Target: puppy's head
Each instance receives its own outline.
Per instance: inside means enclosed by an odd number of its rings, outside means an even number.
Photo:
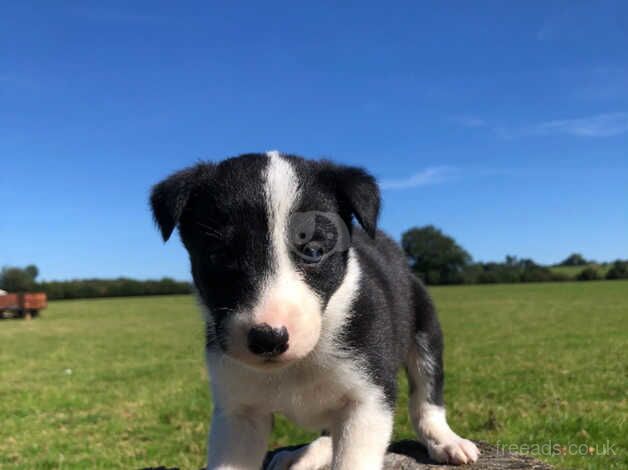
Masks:
[[[380,198],[374,178],[360,169],[270,152],[266,154],[250,154],[228,159],[217,164],[203,163],[176,173],[154,187],[150,199],[155,220],[165,241],[177,226],[183,243],[189,253],[193,278],[201,299],[210,314],[208,326],[208,344],[247,364],[262,368],[288,364],[309,354],[319,341],[327,303],[342,283],[347,271],[353,217],[372,238],[375,234]]]

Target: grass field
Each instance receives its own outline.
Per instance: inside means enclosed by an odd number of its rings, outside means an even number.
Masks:
[[[133,468],[162,465],[196,469],[203,465],[211,405],[202,358],[202,324],[191,297],[155,297],[53,302],[41,318],[31,321],[8,320],[0,322],[0,468]],[[628,469],[628,282],[591,282],[450,287],[431,289],[440,310],[446,341],[446,395],[452,427],[467,437],[502,445],[557,446],[558,455],[540,457],[562,468]],[[299,442],[312,436],[279,419],[272,440],[273,446]],[[406,396],[403,378],[395,431],[396,438],[412,436],[405,411]],[[610,455],[602,455],[606,443],[611,444]]]

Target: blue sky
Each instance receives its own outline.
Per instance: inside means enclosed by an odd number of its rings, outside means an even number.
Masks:
[[[627,2],[362,2],[340,7],[334,2],[58,2],[4,2],[0,23],[0,265],[38,264],[43,279],[120,276],[189,278],[187,257],[176,238],[164,246],[153,226],[147,204],[148,187],[172,171],[202,159],[216,159],[248,151],[279,150],[314,157],[324,156],[368,168],[383,184],[384,207],[380,226],[396,237],[412,225],[434,224],[453,236],[478,260],[499,260],[509,253],[547,263],[558,261],[574,250],[601,261],[628,257],[628,8]]]

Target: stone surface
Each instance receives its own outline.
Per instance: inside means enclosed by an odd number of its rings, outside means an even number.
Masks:
[[[513,470],[517,469],[524,470],[551,470],[551,466],[528,456],[524,456],[508,453],[488,444],[480,442],[476,443],[482,452],[480,459],[474,464],[459,466],[437,464],[430,460],[424,447],[415,441],[406,440],[392,443],[385,459],[384,470],[429,470],[448,469],[491,470],[504,469]],[[267,463],[275,452],[283,449],[277,449],[268,453],[265,464]],[[329,470],[328,466],[323,470]],[[292,446],[295,448],[300,446]]]
[[[480,459],[474,464],[459,466],[437,464],[430,460],[424,447],[415,441],[406,440],[392,443],[385,459],[384,470],[443,470],[447,469],[474,470],[552,470],[551,466],[528,456],[524,456],[508,453],[486,443],[476,442],[482,453]],[[265,466],[275,452],[285,449],[294,449],[302,446],[291,446],[269,452],[264,463]],[[143,470],[178,470],[178,468],[154,467]],[[329,470],[328,466],[320,470]]]

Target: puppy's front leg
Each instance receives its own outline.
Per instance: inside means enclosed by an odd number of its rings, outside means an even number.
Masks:
[[[228,412],[216,407],[213,412],[208,448],[208,463],[207,470],[256,470],[260,468],[267,449],[268,438],[272,428],[272,415],[259,413],[249,409],[234,412]]]
[[[340,415],[332,430],[333,448],[333,470],[381,470],[387,447],[391,437],[393,425],[393,411],[385,405],[374,399],[366,403],[350,402]]]

